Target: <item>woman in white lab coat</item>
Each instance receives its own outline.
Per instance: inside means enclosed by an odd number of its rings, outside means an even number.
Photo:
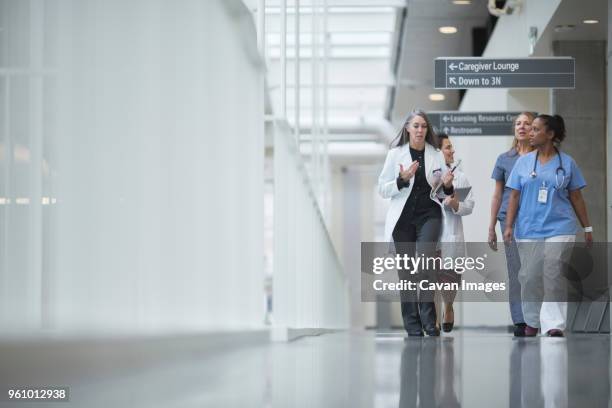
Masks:
[[[459,201],[455,195],[445,198],[443,202],[444,216],[444,220],[440,242],[441,255],[444,257],[462,257],[466,255],[462,217],[472,213],[474,205],[474,200],[471,190],[463,201]],[[446,165],[448,169],[454,168],[453,172],[454,176],[453,185],[455,189],[469,187],[470,183],[465,175],[459,167],[455,167],[454,150],[452,143],[446,134],[440,133],[438,136],[440,144],[440,148],[444,156]],[[457,291],[441,291],[442,299],[444,303],[444,309],[442,325],[442,329],[446,332],[450,332],[454,325],[454,317],[453,302]],[[447,271],[448,273],[441,276],[452,276],[456,281],[458,278],[454,271]]]
[[[432,189],[442,183],[444,193],[450,195],[453,191],[453,174],[447,171],[443,155],[438,149],[438,140],[424,111],[413,111],[408,117],[388,153],[378,181],[378,189],[381,197],[391,199],[385,222],[385,242],[394,242],[396,252],[413,257],[417,254],[431,257],[435,256],[436,247],[440,236],[443,215],[442,204],[434,197],[430,195]],[[401,309],[404,326],[409,336],[423,336],[423,329],[430,336],[438,336],[440,331],[436,327],[436,314],[433,299],[433,293],[423,293],[431,291],[411,291],[401,291]],[[435,275],[430,271],[420,271],[416,275],[407,270],[398,270],[400,281],[435,280]]]

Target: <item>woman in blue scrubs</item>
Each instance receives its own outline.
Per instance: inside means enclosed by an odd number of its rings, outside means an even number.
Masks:
[[[566,326],[567,305],[562,273],[563,265],[568,262],[577,231],[575,214],[583,227],[587,244],[592,244],[592,230],[581,190],[586,184],[581,172],[573,158],[558,149],[566,135],[564,122],[561,116],[538,115],[531,124],[530,143],[536,150],[518,159],[506,184],[512,190],[509,198],[504,235],[504,241],[509,244],[514,236],[518,243],[521,265],[519,280],[521,285],[522,308],[526,324],[524,336],[535,336],[541,327],[541,332],[553,337],[563,337]]]
[[[530,112],[522,112],[514,119],[514,131],[515,137],[511,149],[499,155],[496,161],[494,169],[491,177],[495,180],[495,188],[491,203],[491,216],[489,225],[488,242],[492,250],[497,251],[496,223],[499,223],[503,235],[505,225],[508,202],[512,189],[505,186],[517,160],[534,149],[530,143],[531,125],[535,115]],[[514,333],[515,337],[523,337],[526,325],[523,317],[521,301],[521,289],[518,277],[518,273],[520,269],[520,261],[516,242],[512,239],[510,243],[505,245],[505,252],[509,282],[509,303],[512,321],[515,326]]]

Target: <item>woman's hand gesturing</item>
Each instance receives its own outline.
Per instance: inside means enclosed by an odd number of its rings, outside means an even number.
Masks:
[[[419,162],[415,160],[411,164],[408,168],[409,169],[405,169],[404,170],[403,165],[400,164],[400,176],[403,180],[407,182],[408,181],[414,176],[416,172],[419,167]]]

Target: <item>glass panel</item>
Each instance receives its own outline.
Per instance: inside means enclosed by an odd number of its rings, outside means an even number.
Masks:
[[[5,0],[0,2],[0,67],[23,68],[28,67],[29,63],[29,48],[30,40],[29,19],[30,1],[19,1]]]

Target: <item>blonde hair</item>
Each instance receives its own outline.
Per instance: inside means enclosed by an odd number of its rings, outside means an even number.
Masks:
[[[513,122],[514,125],[516,125],[516,122],[519,117],[524,115],[528,117],[532,123],[536,116],[533,112],[525,111],[523,111],[518,114],[515,118]],[[515,136],[512,143],[511,151],[516,151],[518,145],[518,141],[516,137],[517,136]]]

